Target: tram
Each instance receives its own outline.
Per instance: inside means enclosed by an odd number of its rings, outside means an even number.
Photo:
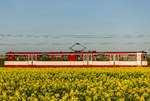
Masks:
[[[73,50],[73,47],[76,45],[81,45],[78,43],[74,45],[69,49],[71,49],[75,52],[9,52],[5,54],[7,58],[3,65],[6,67],[146,67],[148,66],[147,57],[147,52],[142,51],[136,52],[100,52],[92,51],[84,52],[82,51],[86,48],[83,46],[82,45],[83,49],[79,51]]]
[[[141,51],[143,52],[9,52],[5,54],[7,57],[7,59],[4,64],[5,67],[138,67],[140,66],[145,67],[148,65],[146,56],[147,54],[148,53]]]

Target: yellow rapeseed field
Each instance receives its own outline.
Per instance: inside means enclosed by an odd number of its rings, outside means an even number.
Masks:
[[[62,101],[115,101],[150,101],[150,68],[146,67],[144,68],[0,68],[0,100],[9,101]]]

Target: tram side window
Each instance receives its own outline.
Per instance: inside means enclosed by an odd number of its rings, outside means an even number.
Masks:
[[[48,55],[45,57],[45,61],[51,61],[52,60],[52,56],[50,55]]]
[[[11,61],[11,55],[7,55],[6,57],[6,61]]]
[[[118,61],[118,54],[116,54],[115,57],[115,61]]]
[[[67,55],[63,55],[63,61],[68,61],[69,60],[69,56]]]
[[[110,56],[110,61],[113,61],[114,59],[114,55],[112,53]]]
[[[44,61],[44,60],[42,56],[43,55],[38,55],[38,61]]]
[[[38,61],[51,61],[52,60],[52,56],[50,55],[42,56],[44,55],[38,55]]]
[[[94,55],[93,57],[93,61],[100,61],[100,55]]]
[[[54,57],[54,61],[61,61],[61,55],[55,55]]]
[[[29,55],[29,61],[36,61],[36,55]]]
[[[128,55],[128,61],[136,61],[136,55]]]
[[[147,59],[146,54],[143,54],[143,60],[142,58],[143,61],[147,61]]]
[[[100,55],[100,61],[108,61],[109,60],[108,55]]]
[[[127,61],[128,59],[128,55],[120,55],[120,61]]]
[[[104,55],[98,54],[99,55],[94,55],[93,60],[94,61],[109,61],[109,59],[108,55]]]
[[[82,55],[76,55],[76,61],[82,61]]]
[[[14,61],[27,61],[27,56],[25,55],[14,55]]]
[[[134,55],[131,54],[129,55],[120,55],[120,61],[136,61],[136,55],[132,54]]]
[[[7,55],[6,57],[6,61],[11,61],[11,55]]]

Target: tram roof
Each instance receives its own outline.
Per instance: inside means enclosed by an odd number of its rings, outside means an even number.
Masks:
[[[88,51],[86,52],[8,52],[5,54],[73,54],[73,53],[77,54],[82,53],[80,54],[85,53],[113,53],[111,54],[115,53],[113,54],[118,53],[148,53],[144,51],[122,51],[108,52],[104,52],[92,51]]]

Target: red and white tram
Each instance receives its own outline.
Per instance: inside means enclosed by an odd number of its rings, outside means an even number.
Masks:
[[[147,57],[147,53],[142,51],[143,52],[9,52],[5,54],[7,57],[7,59],[4,64],[6,68],[7,67],[144,67],[148,66],[147,60],[146,55]]]

